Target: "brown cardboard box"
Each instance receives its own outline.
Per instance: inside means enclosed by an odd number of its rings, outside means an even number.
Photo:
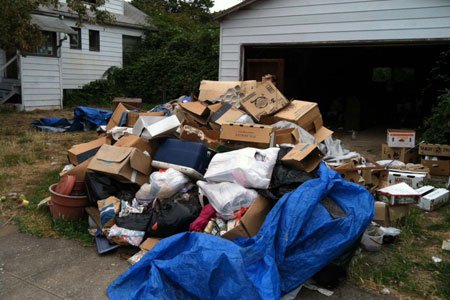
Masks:
[[[128,136],[124,136],[117,141],[114,145],[114,146],[119,147],[131,147],[136,148],[143,152],[147,151],[147,153],[152,154],[152,149],[149,142],[137,136],[133,135],[126,135]]]
[[[78,144],[74,146],[68,150],[68,159],[70,163],[76,166],[77,165],[94,156],[102,145],[107,144],[108,142],[106,137],[101,137],[87,143]]]
[[[287,128],[289,129],[285,129],[277,130],[275,132],[275,144],[291,144],[295,145],[299,143],[300,139],[299,131],[295,128]]]
[[[410,210],[410,205],[403,205],[391,206],[383,202],[377,201],[375,203],[375,208],[374,221],[379,224],[385,226],[390,226],[394,224],[401,219],[405,217],[409,214]]]
[[[103,145],[98,151],[88,166],[88,169],[94,171],[109,174],[125,181],[137,183],[141,185],[148,182],[151,171],[151,159],[141,151],[135,148],[123,147],[118,147],[107,145]]]
[[[317,145],[311,144],[299,143],[289,152],[281,159],[284,164],[291,166],[299,170],[303,170],[307,172],[310,172],[317,168],[321,161],[324,156],[322,152],[317,148]]]
[[[181,127],[180,139],[182,140],[202,143],[208,146],[211,150],[216,150],[219,145],[220,131],[202,129],[198,128],[189,125],[185,125]]]
[[[92,159],[92,157],[82,162],[84,163],[79,164],[72,169],[66,172],[62,173],[60,173],[60,177],[66,175],[72,175],[76,176],[76,181],[79,182],[84,182],[87,169],[87,168],[89,164]]]
[[[140,245],[140,249],[145,252],[147,252],[153,249],[155,245],[161,241],[161,239],[157,238],[148,238]]]
[[[356,164],[354,161],[350,161],[352,162],[345,163],[335,168],[336,171],[341,174],[342,177],[346,180],[354,183],[359,184],[364,186],[365,182],[364,178],[361,176],[360,171],[356,168]]]
[[[260,196],[258,196],[254,203],[250,207],[242,218],[237,226],[220,237],[233,241],[231,240],[241,237],[252,237],[256,235],[259,231],[266,217],[272,208],[273,206],[272,202],[269,200]]]
[[[254,124],[227,123],[226,123],[222,125],[220,135],[220,140],[226,141],[241,142],[259,144],[269,147],[273,144],[273,128],[269,126]]]
[[[198,99],[202,101],[210,100],[213,101],[218,99],[228,91],[229,89],[238,87],[238,88],[243,96],[255,90],[256,88],[256,81],[213,81],[203,80],[200,84],[200,91]]]
[[[429,160],[421,159],[421,164],[426,167],[429,168],[430,172],[429,170],[430,175],[437,176],[449,176],[450,174],[450,160]]]
[[[164,112],[135,112],[129,111],[127,117],[127,127],[134,127],[134,126],[139,118],[139,117],[144,116],[164,116]]]
[[[211,115],[210,122],[211,127],[216,130],[219,130],[221,125],[227,123],[234,122],[244,115],[245,113],[242,111],[238,109],[227,103],[224,103],[219,110],[218,110],[213,114]]]
[[[270,82],[266,82],[259,85],[254,92],[247,94],[241,101],[241,106],[254,118],[259,121],[262,116],[266,115],[270,115],[275,113],[279,111],[288,105],[289,105],[289,102],[279,90]]]
[[[325,127],[323,126],[323,122],[321,114],[317,103],[297,100],[293,100],[290,104],[279,112],[274,115],[275,119],[279,121],[284,120],[292,122],[298,125],[315,136],[316,140],[319,142],[323,141],[326,137],[331,136],[333,132]]]
[[[432,144],[423,143],[419,144],[419,153],[420,155],[439,156],[443,156],[450,157],[450,145],[438,144]]]
[[[416,148],[392,148],[387,145],[388,144],[383,144],[382,146],[381,159],[384,160],[397,160],[401,161],[405,163],[416,163],[419,161],[419,157],[418,152]]]
[[[141,108],[142,106],[142,99],[140,98],[129,98],[121,97],[117,97],[113,99],[113,103],[116,104],[116,108],[119,103],[125,104],[131,106],[135,108]]]
[[[200,101],[196,101],[194,102],[190,102],[180,103],[180,105],[184,110],[188,111],[188,112],[200,117],[204,117],[208,115],[209,114],[209,110],[207,106],[201,102]]]
[[[120,120],[123,113],[128,111],[129,110],[136,110],[137,108],[133,106],[123,103],[119,103],[115,109],[106,127],[106,130],[109,130],[117,126],[118,126]]]

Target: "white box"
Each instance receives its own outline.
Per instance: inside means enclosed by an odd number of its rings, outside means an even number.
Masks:
[[[416,131],[412,130],[387,129],[387,143],[389,147],[398,148],[411,148],[415,147],[415,132]]]
[[[432,191],[432,192],[425,195],[420,198],[418,206],[422,209],[428,211],[432,211],[448,202],[449,196],[449,191],[446,189],[440,188]]]
[[[378,200],[386,203],[390,205],[413,204],[418,203],[420,197],[420,193],[419,193],[404,182],[402,182],[397,184],[386,187],[378,190],[377,193]]]
[[[154,117],[150,116],[146,117],[140,117],[133,128],[133,134],[141,137],[147,140],[160,136],[167,135],[173,133],[178,129],[181,124],[176,115],[173,115],[169,117]]]
[[[388,181],[389,185],[392,185],[403,182],[407,183],[410,186],[415,189],[417,189],[423,186],[424,184],[424,180],[429,177],[427,172],[418,172],[399,170],[389,170]]]

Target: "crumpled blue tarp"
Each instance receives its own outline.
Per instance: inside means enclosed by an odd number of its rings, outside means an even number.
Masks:
[[[99,126],[107,124],[112,115],[112,111],[87,107],[79,106],[74,109],[74,119],[58,118],[42,118],[38,120],[32,122],[32,125],[39,129],[43,131],[50,132],[82,131],[93,130],[97,129]]]
[[[374,208],[374,200],[368,191],[362,187],[344,180],[341,176],[322,163],[318,171],[319,178],[307,181],[296,190],[282,197],[270,212],[258,234],[252,238],[241,238],[232,242],[215,236],[199,233],[183,233],[162,240],[136,264],[114,281],[107,289],[110,299],[241,299],[277,299],[301,285],[326,265],[346,251],[361,235],[373,218]],[[333,200],[348,216],[334,219],[320,202],[326,195]]]

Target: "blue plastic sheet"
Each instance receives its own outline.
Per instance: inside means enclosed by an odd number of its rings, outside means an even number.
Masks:
[[[112,115],[111,111],[87,107],[79,106],[74,109],[74,119],[58,118],[42,118],[39,120],[32,122],[32,125],[39,129],[43,131],[50,132],[66,132],[89,130],[93,130],[97,129],[100,125],[106,125]]]
[[[344,180],[335,172],[322,163],[318,171],[319,178],[307,181],[296,190],[282,197],[268,215],[257,236],[238,239],[233,242],[217,237],[200,233],[183,233],[162,240],[136,264],[114,281],[107,289],[110,299],[234,299],[238,298],[255,299],[277,299],[301,285],[326,265],[346,251],[361,235],[373,218],[374,208],[374,201],[369,192],[362,187]],[[345,217],[333,218],[328,211],[320,202],[327,195],[346,213]]]

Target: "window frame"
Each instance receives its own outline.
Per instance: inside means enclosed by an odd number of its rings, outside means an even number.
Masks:
[[[39,53],[36,51],[40,48],[48,47],[48,41],[46,41],[46,43],[40,47],[38,47],[31,52],[30,52],[26,54],[31,56],[48,57],[58,57],[57,35],[57,33],[56,32],[48,31],[42,31],[42,36],[43,34],[45,38],[47,35],[51,35],[53,40],[51,45],[54,53],[52,54],[47,54]]]
[[[82,50],[82,32],[81,28],[77,27],[70,27],[74,30],[77,31],[78,41],[78,45],[75,47],[72,46],[72,37],[76,35],[74,34],[69,34],[69,45],[70,49],[77,50]]]
[[[100,52],[101,47],[100,46],[100,31],[98,30],[89,29],[89,51],[98,52]],[[91,33],[96,33],[98,38],[96,39],[98,44],[99,45],[95,45],[97,46],[92,45]]]

